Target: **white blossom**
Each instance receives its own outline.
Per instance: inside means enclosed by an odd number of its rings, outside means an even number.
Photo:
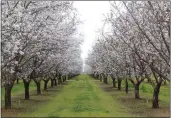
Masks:
[[[24,52],[23,51],[19,51],[20,55],[24,55]]]

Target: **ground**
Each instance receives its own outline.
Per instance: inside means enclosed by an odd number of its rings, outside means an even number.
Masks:
[[[88,75],[82,74],[64,83],[53,88],[49,87],[47,91],[42,91],[42,95],[36,95],[34,83],[32,83],[30,88],[31,90],[31,100],[24,100],[23,91],[24,91],[22,82],[15,87],[13,91],[12,105],[13,107],[12,109],[6,110],[2,108],[2,116],[23,116],[21,117],[27,116],[27,117],[31,116],[36,117],[36,116],[53,117],[85,116],[89,117],[98,116],[103,116],[107,117],[108,116],[121,117],[128,116],[132,117],[139,116],[146,116],[150,117],[155,116],[161,117],[162,116],[169,117],[169,86],[162,87],[160,98],[161,98],[160,105],[159,109],[151,109],[151,103],[150,99],[152,98],[152,92],[149,85],[145,84],[141,85],[141,89],[140,96],[143,98],[139,100],[134,100],[133,88],[129,84],[130,89],[128,94],[125,94],[123,90],[121,91],[117,90],[117,88],[113,88],[111,82],[107,85],[103,83],[98,80],[94,79]],[[3,107],[4,103],[4,99],[2,99],[2,107]],[[123,84],[124,87],[124,81]],[[2,92],[3,95],[3,89]]]

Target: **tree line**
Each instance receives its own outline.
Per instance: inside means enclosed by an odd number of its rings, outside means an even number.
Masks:
[[[93,76],[101,80],[103,79],[104,83],[108,84],[107,75],[111,76],[113,83],[113,87],[116,87],[116,81],[118,81],[118,89],[121,90],[121,83],[123,80],[125,81],[126,93],[128,93],[128,80],[133,84],[135,91],[135,98],[138,99],[140,98],[139,89],[140,84],[146,79],[153,87],[152,108],[159,108],[159,94],[162,83],[170,82],[170,33],[170,20],[169,16],[170,12],[170,5],[169,1],[124,1],[122,2],[110,2],[111,9],[109,13],[105,15],[104,19],[105,19],[103,27],[100,30],[100,34],[97,39],[95,43],[91,52],[90,52],[86,62],[91,68],[91,72],[93,73]],[[108,29],[106,32],[106,27]]]
[[[14,85],[15,81],[23,80],[24,85],[25,99],[30,99],[29,90],[29,86],[31,81],[35,81],[37,88],[37,94],[41,94],[40,83],[42,81],[44,81],[44,90],[46,90],[48,82],[51,81],[51,87],[55,86],[65,81],[80,73],[82,69],[82,65],[81,52],[80,46],[83,40],[82,39],[81,34],[77,32],[77,27],[81,22],[78,17],[78,14],[76,10],[73,6],[73,2],[63,1],[1,1],[2,9],[2,29],[1,36],[2,34],[1,47],[1,75],[2,85],[5,89],[5,108],[11,108],[11,91]]]

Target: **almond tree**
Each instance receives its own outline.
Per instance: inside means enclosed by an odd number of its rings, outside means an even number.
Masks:
[[[100,35],[100,41],[94,46],[93,50],[88,58],[87,63],[95,70],[100,67],[103,72],[106,68],[111,73],[118,78],[124,79],[126,83],[126,93],[128,90],[128,84],[127,80],[130,80],[134,86],[135,90],[135,98],[140,98],[139,91],[139,85],[147,78],[150,82],[154,88],[153,99],[153,103],[152,108],[159,108],[158,101],[158,97],[161,85],[163,81],[170,81],[169,76],[170,71],[169,70],[170,65],[169,60],[170,55],[169,44],[170,31],[169,20],[169,3],[166,1],[158,1],[154,2],[144,1],[130,1],[128,2],[111,2],[111,9],[110,14],[107,15],[105,23],[110,26],[109,32],[104,32],[102,27],[102,32]],[[99,60],[104,58],[107,62],[103,61],[99,64]],[[94,61],[94,59],[98,59],[98,61]],[[98,49],[98,52],[94,51]],[[103,41],[102,44],[99,43]],[[105,48],[102,46],[105,45]],[[98,45],[100,45],[97,49]]]
[[[11,90],[14,84],[15,78],[22,78],[25,86],[25,99],[29,99],[29,83],[33,79],[37,86],[37,94],[41,94],[40,87],[40,81],[46,77],[49,77],[50,73],[54,73],[59,63],[55,63],[57,62],[64,63],[61,57],[58,57],[58,53],[59,54],[65,53],[69,46],[73,46],[69,41],[74,33],[76,33],[76,27],[79,23],[76,17],[77,14],[72,6],[72,2],[50,1],[45,2],[41,2],[11,1],[5,1],[1,3],[3,8],[2,13],[2,41],[1,43],[3,48],[1,57],[2,59],[2,64],[1,68],[2,72],[2,81],[5,88],[5,108],[11,108]],[[75,43],[75,45],[80,45],[80,43]]]

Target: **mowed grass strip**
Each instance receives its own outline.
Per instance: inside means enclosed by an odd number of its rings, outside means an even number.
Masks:
[[[21,116],[44,117],[83,117],[81,116],[89,117],[106,116],[104,117],[111,116],[118,117],[123,116],[121,117],[128,116],[126,117],[131,116],[127,111],[129,110],[126,107],[122,106],[113,99],[112,96],[109,96],[97,86],[94,82],[93,78],[85,74],[83,74],[76,77],[71,81],[68,81],[68,85],[64,86],[63,90],[57,95],[49,102],[47,104],[43,104],[35,111],[29,114],[24,114]]]

